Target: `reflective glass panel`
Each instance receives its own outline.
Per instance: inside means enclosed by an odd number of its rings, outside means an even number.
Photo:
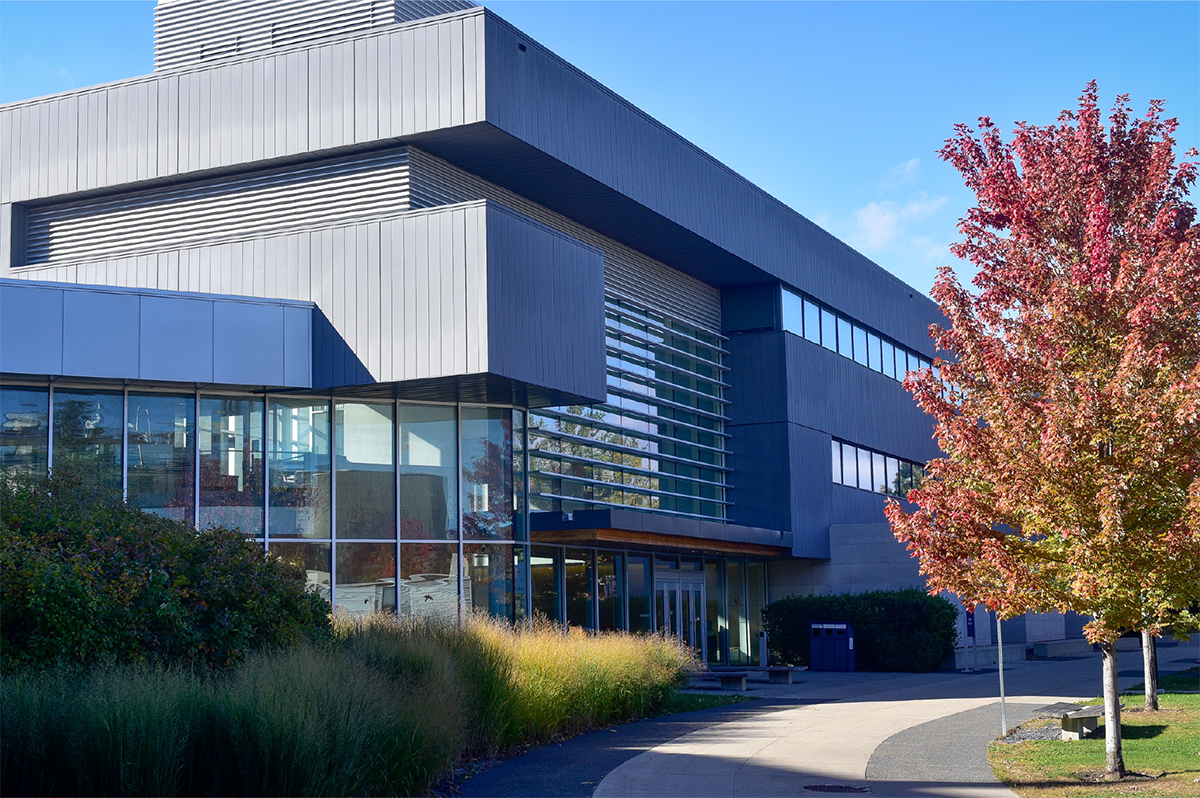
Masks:
[[[803,337],[803,300],[797,295],[783,288],[781,296],[782,329]]]
[[[727,657],[728,639],[728,621],[725,614],[724,573],[724,565],[722,561],[707,560],[704,565],[706,609],[705,627],[706,631],[708,663],[720,665],[724,664]]]
[[[819,307],[815,304],[807,300],[804,300],[804,332],[806,339],[814,343],[821,344],[821,315]]]
[[[103,487],[120,490],[122,486],[122,449],[124,410],[124,396],[119,393],[75,391],[57,388],[54,392],[53,445],[54,466],[58,468],[69,464],[73,470],[85,479],[93,480]]]
[[[305,399],[273,399],[270,403],[269,475],[270,487],[269,536],[281,538],[330,538],[330,408],[328,402]]]
[[[491,616],[510,620],[514,620],[514,594],[513,547],[508,544],[465,543],[464,548],[464,562],[463,587],[465,609],[485,611]]]
[[[853,330],[853,341],[854,357],[855,361],[862,365],[868,365],[867,348],[867,335],[865,329],[854,325]]]
[[[907,355],[905,351],[899,347],[894,347],[896,379],[903,381],[906,377],[908,368],[907,361]]]
[[[852,324],[847,320],[838,317],[837,322],[837,328],[838,342],[837,349],[838,353],[844,357],[853,358],[853,345]]]
[[[888,487],[885,466],[885,455],[878,453],[872,453],[873,489],[877,492],[887,492]]]
[[[457,539],[457,532],[457,437],[455,409],[449,406],[430,406],[401,404],[398,411],[399,445],[401,537],[405,539]]]
[[[269,554],[299,566],[306,574],[306,587],[319,595],[327,601],[331,601],[331,574],[330,543],[284,542],[271,542],[269,546]]]
[[[907,492],[912,489],[913,483],[912,464],[905,461],[900,461],[900,490],[899,492],[901,496],[906,496]]]
[[[882,341],[882,368],[883,372],[886,376],[896,378],[895,359],[895,350],[894,346],[886,341]]]
[[[857,450],[858,458],[858,487],[865,490],[873,490],[872,473],[871,467],[872,463],[871,452],[861,448]]]
[[[820,308],[821,324],[821,342],[822,346],[832,351],[837,351],[837,317],[826,309]]]
[[[920,363],[919,359],[915,354],[907,353],[907,367],[908,371],[917,371],[920,367]]]
[[[598,628],[603,631],[621,630],[625,628],[624,615],[624,597],[623,582],[624,576],[623,555],[619,553],[599,551],[596,556],[597,584],[597,599],[599,623]]]
[[[401,543],[400,612],[403,617],[424,618],[457,618],[459,609],[458,574],[459,569],[457,544],[435,543]]]
[[[886,478],[887,492],[895,494],[900,493],[899,472],[899,463],[898,458],[886,457]]]
[[[529,555],[527,546],[518,545],[513,547],[514,604],[514,619],[519,620],[527,616],[528,584],[528,573]]]
[[[527,497],[525,451],[526,434],[525,427],[525,411],[514,409],[512,413],[513,432],[512,436],[513,448],[513,481],[514,501],[513,534],[514,539],[521,541],[527,540]]]
[[[45,388],[3,387],[0,391],[0,474],[21,474],[38,477],[46,476],[49,441],[49,391]]]
[[[729,638],[729,664],[737,666],[750,664],[750,654],[749,623],[747,617],[747,599],[744,578],[744,567],[742,561],[730,560],[726,562],[727,574],[727,601],[730,633]]]
[[[857,476],[857,451],[855,447],[847,444],[842,444],[841,448],[842,454],[842,484],[857,488],[858,481]]]
[[[337,610],[354,615],[368,615],[379,612],[395,612],[397,599],[396,582],[396,547],[394,543],[355,543],[339,542],[336,547],[337,560],[335,601]]]
[[[194,420],[195,402],[193,396],[149,395],[131,393],[128,398],[127,495],[130,501],[147,512],[190,524],[194,524]]]
[[[842,464],[841,445],[838,441],[834,440],[831,445],[832,481],[836,484],[842,483]]]
[[[558,548],[533,546],[531,550],[530,562],[531,602],[533,612],[553,620],[562,621],[560,604],[561,593],[562,551]]]
[[[568,624],[585,628],[594,628],[593,616],[594,608],[594,595],[592,551],[583,549],[566,549],[565,554],[564,567],[566,608]]]
[[[506,408],[463,407],[461,411],[463,474],[463,538],[513,539],[512,522],[515,508],[512,411]]]
[[[394,404],[338,403],[335,410],[336,480],[336,534],[338,539],[395,539],[395,488],[393,415]]]
[[[878,336],[868,333],[867,336],[867,363],[868,367],[877,372],[882,370],[880,355],[880,340]]]
[[[761,629],[761,616],[766,597],[765,563],[749,560],[746,565],[747,593],[746,591],[748,631],[750,646],[749,659],[752,664],[763,665],[759,661],[759,633]]]
[[[629,631],[634,632],[648,632],[654,628],[650,601],[653,576],[648,555],[628,555],[629,589]]]
[[[200,513],[197,526],[202,529],[212,526],[238,528],[249,536],[263,537],[263,400],[251,397],[202,397],[200,398],[198,425],[200,488]]]

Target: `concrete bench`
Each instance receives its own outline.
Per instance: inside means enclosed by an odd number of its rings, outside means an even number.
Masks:
[[[722,671],[714,673],[720,680],[721,688],[726,690],[747,691],[746,680],[749,674],[745,672],[736,672]]]
[[[1061,740],[1079,740],[1098,729],[1098,719],[1104,716],[1104,709],[1103,705],[1089,706],[1061,702],[1037,709],[1034,713],[1036,717],[1056,718],[1060,720],[1062,731]]]
[[[769,682],[773,684],[793,684],[793,674],[796,669],[792,667],[784,666],[770,666],[763,669],[768,673]]]

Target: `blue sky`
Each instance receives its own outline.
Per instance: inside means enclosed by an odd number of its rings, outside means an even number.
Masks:
[[[1200,145],[1200,2],[623,2],[484,0],[487,5],[534,38],[922,291],[929,291],[936,266],[953,261],[946,248],[957,236],[955,224],[972,201],[955,172],[935,156],[956,122],[971,122],[986,113],[1008,130],[1016,119],[1046,125],[1074,103],[1088,79],[1097,79],[1106,106],[1117,93],[1129,93],[1139,114],[1151,98],[1166,99],[1168,115],[1179,117],[1181,149]],[[35,2],[0,0],[0,103],[148,73],[152,70],[152,2]]]

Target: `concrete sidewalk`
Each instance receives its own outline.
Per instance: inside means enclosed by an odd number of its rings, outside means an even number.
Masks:
[[[995,781],[986,762],[986,744],[1000,735],[997,673],[995,669],[974,674],[946,673],[912,675],[805,673],[802,685],[754,685],[765,700],[824,701],[788,706],[707,727],[663,743],[624,762],[604,777],[594,792],[595,798],[662,797],[800,796],[828,792],[869,792],[877,796],[958,796],[962,798],[1013,796],[1012,792]],[[1102,691],[1100,654],[1013,663],[1005,671],[1010,727],[1027,718],[1037,705],[1096,696]],[[1160,669],[1164,674],[1195,665],[1200,647],[1193,643],[1160,647]],[[1120,674],[1124,685],[1141,681],[1141,654],[1123,651]]]

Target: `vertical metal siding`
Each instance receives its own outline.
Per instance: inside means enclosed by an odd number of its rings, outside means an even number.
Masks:
[[[194,292],[313,301],[333,325],[323,345],[333,362],[325,378],[345,384],[416,379],[486,371],[488,364],[488,275],[486,248],[486,203],[475,203],[404,213],[387,219],[301,231],[245,241],[232,241],[92,262],[25,269],[13,275],[21,279],[157,289],[177,287]],[[382,298],[384,273],[388,284],[387,302]]]
[[[630,300],[716,333],[721,331],[720,294],[718,290],[503,188],[499,187],[416,148],[409,147],[410,204],[413,208],[430,207],[483,198],[495,201],[552,228],[601,250],[604,254],[605,290],[612,295]]]
[[[359,146],[443,127],[482,121],[482,8],[435,20],[414,22],[380,31],[262,57],[231,60],[0,107],[0,200],[22,202],[200,171],[304,154],[316,150]]]

